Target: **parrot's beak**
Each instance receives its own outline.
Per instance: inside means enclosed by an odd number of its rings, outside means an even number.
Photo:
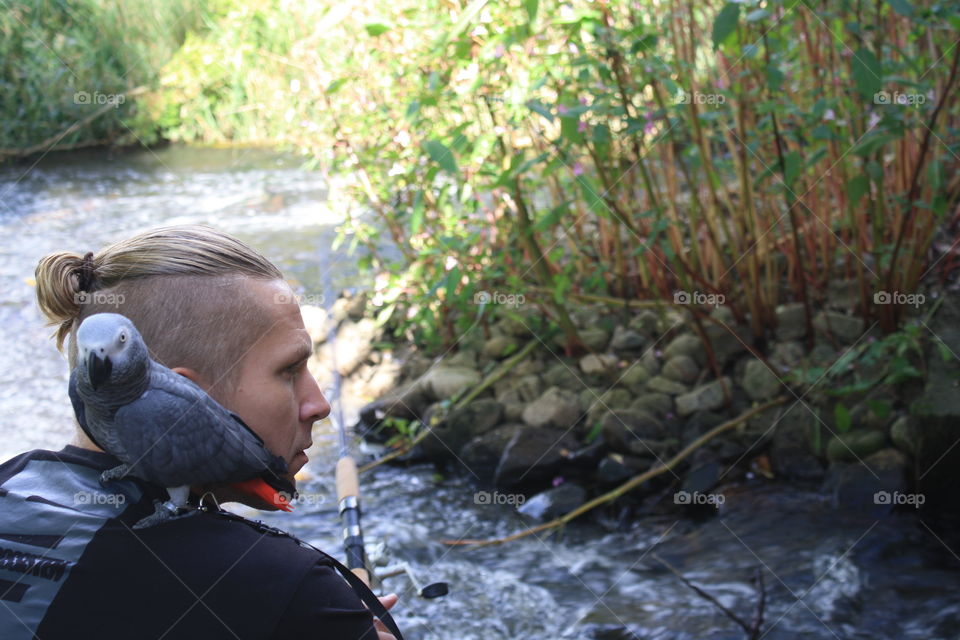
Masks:
[[[111,360],[108,356],[101,360],[96,353],[91,352],[88,358],[87,366],[88,370],[88,375],[91,385],[94,390],[109,379],[112,368]]]

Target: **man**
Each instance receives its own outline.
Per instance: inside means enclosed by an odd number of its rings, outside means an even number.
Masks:
[[[137,531],[131,526],[153,510],[153,499],[167,499],[165,490],[132,477],[103,489],[98,482],[100,472],[120,462],[93,444],[76,425],[76,439],[59,451],[34,450],[0,464],[0,638],[21,638],[333,638],[347,640],[389,640],[394,638],[320,552],[302,546],[294,539],[212,511],[201,511]],[[312,423],[328,415],[330,407],[306,365],[313,348],[294,296],[279,270],[259,253],[233,237],[201,225],[181,225],[153,229],[105,248],[98,255],[52,254],[40,261],[36,273],[38,305],[57,330],[57,348],[69,337],[68,359],[71,370],[76,364],[75,330],[86,316],[105,311],[120,313],[134,321],[155,359],[197,383],[222,405],[239,415],[263,440],[268,449],[288,462],[290,482],[307,461]],[[277,508],[214,486],[192,487],[192,503],[239,501],[263,510]],[[398,599],[392,594],[379,600],[388,610]]]

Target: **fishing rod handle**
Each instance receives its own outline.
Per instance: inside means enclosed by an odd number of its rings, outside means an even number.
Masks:
[[[368,586],[370,585],[370,576],[365,567],[363,538],[360,524],[359,485],[357,466],[353,458],[346,454],[338,460],[336,468],[336,480],[339,511],[343,527],[344,548],[346,555],[346,566]]]

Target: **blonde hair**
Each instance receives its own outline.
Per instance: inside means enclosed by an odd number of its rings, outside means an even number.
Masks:
[[[244,286],[247,278],[266,280],[283,279],[282,273],[268,259],[242,241],[206,225],[175,225],[155,228],[107,246],[85,260],[85,255],[69,252],[51,253],[40,260],[35,272],[37,302],[49,325],[59,325],[55,332],[57,348],[62,352],[64,340],[69,338],[68,359],[71,371],[76,363],[76,329],[85,317],[102,312],[119,313],[129,318],[138,329],[154,359],[169,367],[182,366],[194,369],[222,393],[230,393],[241,369],[237,365],[247,350],[266,332],[268,319],[261,302],[252,297]]]

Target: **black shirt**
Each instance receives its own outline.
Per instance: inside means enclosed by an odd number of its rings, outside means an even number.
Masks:
[[[285,536],[266,533],[240,520],[200,510],[145,529],[132,529],[133,524],[154,511],[153,499],[166,500],[166,491],[132,477],[100,487],[99,473],[120,463],[113,455],[68,445],[59,451],[35,450],[17,456],[0,465],[0,637],[5,640],[78,638],[119,639],[271,639],[275,638],[377,640],[373,616],[347,582],[334,569],[328,557]]]

